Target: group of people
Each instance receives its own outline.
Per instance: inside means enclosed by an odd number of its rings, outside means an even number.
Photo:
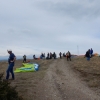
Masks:
[[[52,59],[52,58],[56,59],[57,57],[56,53],[55,52],[53,53],[49,52],[51,53],[47,53],[47,57],[46,58],[45,53],[41,53],[40,58],[41,59]],[[65,54],[66,53],[63,53],[63,57],[67,57],[67,61],[70,60],[71,62],[71,53],[69,51]],[[23,63],[27,62],[26,61],[26,55],[24,55],[23,58]],[[61,60],[62,56],[62,53],[61,52],[59,54]],[[36,60],[37,59],[34,53],[33,58],[34,59]]]
[[[52,58],[56,59],[56,57],[57,57],[55,52],[53,53],[49,52],[51,53],[47,53],[47,55],[46,59],[52,59]]]
[[[49,52],[51,53],[47,53],[47,57],[46,58],[45,53],[41,53],[40,58],[41,59],[52,59],[52,58],[56,59],[56,57],[57,57],[55,52],[53,53]],[[23,58],[23,63],[27,62],[26,61],[26,55],[24,55]],[[34,60],[38,59],[35,55],[34,53],[33,58],[34,59],[36,59]]]
[[[41,53],[40,58],[41,59],[45,59],[45,53]]]
[[[89,62],[90,59],[93,55],[93,49],[91,48],[92,49],[88,49],[86,52],[85,56]]]
[[[71,62],[71,53],[69,51],[66,53],[67,54],[63,53],[63,57],[67,57],[67,61],[70,60]],[[59,54],[61,60],[62,56],[62,53],[61,52]]]
[[[52,58],[56,59],[57,57],[56,53],[55,52],[53,53],[49,52],[51,53],[47,53],[47,56],[45,56],[45,53],[41,53],[40,58],[41,59],[52,59]],[[63,53],[63,57],[67,57],[67,61],[70,60],[71,62],[71,53],[69,51],[65,54],[66,53]],[[61,52],[59,54],[61,60],[62,56],[62,53]],[[34,56],[36,55],[33,55],[33,59],[38,59]]]
[[[7,51],[9,54],[8,64],[9,63],[6,73],[7,72],[6,76],[6,80],[10,79],[9,78],[10,72],[12,76],[12,80],[16,79],[15,78],[14,74],[13,69],[15,63],[16,57],[14,54],[13,52],[12,54],[12,50],[7,50]],[[86,52],[85,57],[87,57],[87,60],[91,60],[90,59],[93,55],[93,49],[92,48],[90,49]],[[48,52],[46,59],[52,59],[53,56],[55,60],[56,59],[56,55],[55,51],[52,55],[51,51],[49,54]],[[66,53],[63,53],[63,57],[67,57],[67,61],[70,60],[71,62],[71,53],[69,51],[65,54]],[[23,58],[23,62],[26,62],[26,55],[24,55]],[[43,58],[44,57],[45,59],[45,52],[44,54],[42,52],[41,56]],[[60,51],[59,55],[61,59],[62,57],[62,53]],[[33,58],[36,59],[35,55],[33,55]]]
[[[55,52],[53,53],[49,52],[51,53],[47,53],[47,57],[45,57],[45,53],[41,53],[40,58],[41,59],[52,59],[52,58],[56,59],[57,57],[57,56]],[[71,62],[71,53],[69,51],[65,54],[64,52],[63,55],[60,51],[59,56],[61,60],[62,56],[65,57],[67,57],[67,61],[70,60]],[[90,59],[93,55],[93,49],[91,48],[92,49],[88,49],[86,52],[85,57],[88,59],[86,60],[90,60]],[[26,62],[26,55],[24,55],[23,58],[23,63]],[[33,59],[37,59],[34,53],[33,58]]]

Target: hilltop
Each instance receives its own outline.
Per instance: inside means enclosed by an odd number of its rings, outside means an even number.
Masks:
[[[94,57],[89,61],[85,61],[87,60],[83,57],[75,57],[77,58],[73,58],[72,61],[67,61],[66,58],[53,60],[55,59],[49,60],[30,60],[31,62],[38,63],[40,66],[39,71],[35,72],[19,73],[15,73],[16,79],[13,81],[11,81],[11,85],[13,86],[17,85],[17,90],[22,97],[26,100],[67,100],[78,100],[76,99],[83,100],[100,100],[100,96],[99,92],[100,84],[99,86],[100,80],[100,66],[99,68],[100,62],[99,63],[100,57]],[[1,68],[0,72],[5,72],[8,64],[6,63],[8,62],[0,62]],[[22,66],[22,60],[17,60],[14,69],[18,68],[18,67]]]

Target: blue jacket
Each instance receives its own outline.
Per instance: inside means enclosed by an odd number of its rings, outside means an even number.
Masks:
[[[11,53],[8,59],[8,61],[9,64],[12,63],[10,62],[14,60],[15,55],[12,53]],[[14,63],[15,62],[13,62],[13,63]]]

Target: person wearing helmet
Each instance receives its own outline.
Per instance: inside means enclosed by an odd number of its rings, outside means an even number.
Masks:
[[[9,74],[10,72],[12,76],[12,80],[14,80],[15,79],[13,69],[15,63],[16,57],[12,52],[12,50],[7,50],[7,51],[9,55],[8,64],[9,62],[8,68],[6,72],[7,72],[6,79],[7,81],[9,78]]]

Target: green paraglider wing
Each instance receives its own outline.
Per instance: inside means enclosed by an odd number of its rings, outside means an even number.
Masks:
[[[23,62],[23,66],[25,67],[15,68],[17,69],[13,72],[31,72],[36,71],[34,65],[35,64],[30,64],[28,63],[24,64]]]

